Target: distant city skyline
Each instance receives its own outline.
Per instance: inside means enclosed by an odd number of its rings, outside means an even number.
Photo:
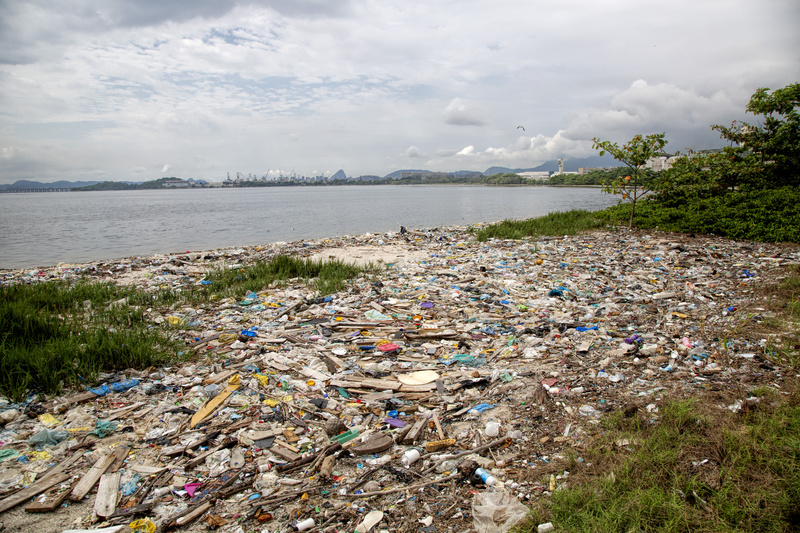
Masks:
[[[724,144],[710,125],[753,119],[744,112],[749,98],[760,87],[779,88],[800,80],[800,3],[781,0],[676,1],[665,5],[634,0],[545,2],[447,0],[425,3],[393,3],[376,0],[198,0],[191,2],[99,0],[2,0],[0,40],[0,185],[20,180],[88,180],[143,181],[166,175],[208,180],[238,171],[266,174],[330,175],[342,168],[350,175],[385,175],[399,168],[482,171],[488,167],[533,168],[550,159],[592,157],[592,136],[624,143],[636,134],[666,133],[669,152],[720,147]]]

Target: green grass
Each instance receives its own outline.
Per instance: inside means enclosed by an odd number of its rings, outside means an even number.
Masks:
[[[362,267],[336,260],[315,260],[284,255],[279,255],[268,261],[259,261],[250,266],[234,269],[216,269],[205,278],[212,283],[195,292],[206,297],[210,295],[241,297],[248,293],[265,289],[274,283],[294,279],[299,279],[309,284],[323,295],[334,293],[343,290],[346,286],[346,281],[368,273],[376,273],[380,270],[373,264]]]
[[[787,399],[773,390],[758,390],[762,400],[749,412],[737,414],[697,400],[672,401],[663,406],[661,417],[656,423],[648,423],[641,414],[628,419],[618,413],[603,420],[605,431],[583,455],[590,466],[581,466],[569,476],[567,487],[554,492],[549,500],[541,500],[534,505],[528,521],[514,530],[518,533],[534,532],[538,523],[552,520],[557,531],[584,532],[751,532],[788,532],[800,529],[800,394],[796,389]],[[622,447],[613,444],[623,437],[639,444]],[[692,461],[698,462],[709,459],[707,465],[693,466]]]
[[[476,236],[479,241],[485,241],[492,238],[499,239],[524,239],[530,237],[536,237],[544,235],[575,235],[582,232],[605,227],[609,219],[600,212],[592,212],[584,210],[573,210],[564,212],[555,212],[541,217],[519,221],[511,220],[506,220],[500,223],[491,225],[478,231]]]
[[[344,290],[347,280],[379,270],[373,265],[359,267],[336,261],[316,261],[281,255],[268,262],[261,261],[238,269],[217,270],[207,277],[213,284],[194,287],[188,291],[157,288],[146,290],[112,284],[81,281],[73,284],[55,281],[31,285],[0,286],[0,393],[14,401],[21,401],[32,391],[47,394],[58,394],[65,385],[94,384],[99,373],[133,368],[138,369],[166,364],[179,360],[181,345],[169,335],[174,329],[167,325],[154,327],[143,311],[148,308],[167,310],[181,304],[189,304],[224,296],[243,297],[247,292],[263,290],[274,283],[294,279],[307,283],[324,295]]]
[[[0,392],[14,401],[21,401],[30,390],[50,394],[57,393],[65,386],[94,381],[99,372],[135,368],[143,368],[173,360],[179,346],[159,330],[151,327],[141,309],[119,301],[124,299],[151,302],[159,299],[129,287],[118,287],[112,284],[82,282],[72,285],[62,282],[50,282],[33,285],[0,286]]]

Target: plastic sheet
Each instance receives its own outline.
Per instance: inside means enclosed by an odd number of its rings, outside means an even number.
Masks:
[[[478,533],[504,533],[508,531],[515,525],[524,520],[528,513],[528,508],[503,489],[478,493],[474,496],[472,506],[473,524]]]

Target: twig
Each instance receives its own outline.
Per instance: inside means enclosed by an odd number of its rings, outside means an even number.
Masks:
[[[354,499],[385,495],[406,491],[410,491],[425,487],[429,485],[446,482],[461,477],[460,472],[446,477],[426,482],[411,486],[398,488],[382,491],[378,491],[359,494],[351,494],[341,495],[345,498],[352,498]]]
[[[506,438],[498,438],[484,445],[468,450],[463,450],[456,454],[442,458],[434,462],[434,465],[420,473],[423,475],[429,473],[434,470],[441,463],[447,460],[451,460],[467,454],[478,453],[498,446],[506,442]]]

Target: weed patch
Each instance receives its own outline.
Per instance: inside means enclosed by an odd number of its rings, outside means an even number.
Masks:
[[[149,291],[107,283],[80,282],[73,284],[58,282],[0,287],[0,393],[15,401],[22,401],[30,391],[52,394],[60,392],[63,386],[91,383],[103,372],[162,365],[177,359],[182,346],[170,336],[170,326],[152,327],[143,308],[166,308],[177,304],[205,301],[218,296],[244,296],[247,292],[261,290],[273,283],[294,279],[306,281],[324,295],[343,290],[348,279],[379,270],[375,265],[360,267],[336,261],[315,261],[279,255],[274,260],[236,269],[218,270],[208,275],[209,284],[192,291],[180,292],[164,288]]]
[[[788,398],[772,390],[761,390],[762,395],[746,403],[741,412],[734,414],[710,400],[672,400],[663,407],[660,419],[647,421],[640,412],[631,419],[617,413],[604,419],[605,430],[585,454],[589,466],[578,464],[567,487],[554,492],[549,500],[534,505],[530,521],[516,529],[519,533],[535,531],[537,522],[547,519],[555,523],[557,531],[592,532],[665,531],[669,532],[722,531],[796,531],[800,524],[800,395],[796,389]]]
[[[265,289],[274,283],[294,279],[299,279],[309,283],[324,296],[344,289],[346,281],[366,273],[378,272],[379,268],[372,264],[362,267],[335,260],[324,261],[299,258],[285,255],[279,255],[268,261],[259,261],[249,266],[232,269],[218,269],[210,273],[206,278],[208,285],[195,293],[195,297],[207,298],[212,295],[240,298],[249,292],[255,292]]]
[[[573,211],[551,213],[542,217],[520,221],[508,220],[488,226],[478,231],[476,237],[480,241],[485,241],[491,238],[502,239],[521,239],[543,235],[575,235],[582,232],[605,227],[609,219],[601,213],[582,210],[571,210]]]

